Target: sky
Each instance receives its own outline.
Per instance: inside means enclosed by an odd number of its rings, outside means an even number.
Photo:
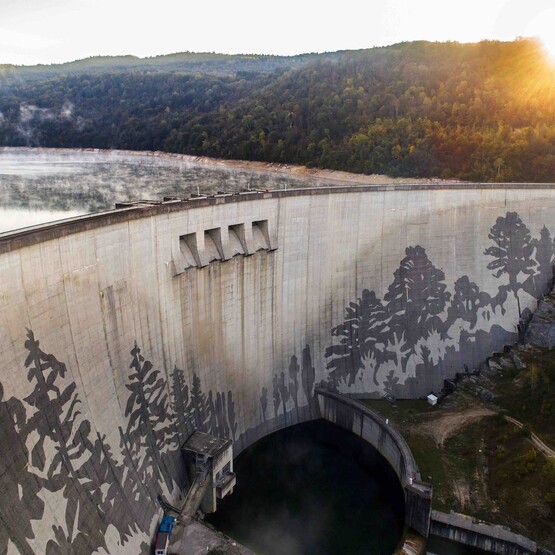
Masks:
[[[290,55],[301,53],[367,48],[415,40],[473,42],[486,39],[503,40],[535,36],[543,40],[555,56],[555,0],[406,0],[279,0],[275,1],[239,0],[0,0],[0,64],[11,63],[21,65],[65,62],[97,55],[117,55],[130,54],[142,57],[185,51],[204,52],[277,54]]]

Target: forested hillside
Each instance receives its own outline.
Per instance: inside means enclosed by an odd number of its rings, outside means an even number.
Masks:
[[[290,58],[257,57],[247,72],[244,57],[206,56],[212,70],[182,62],[189,54],[175,55],[145,65],[133,58],[109,59],[104,68],[87,60],[37,77],[32,68],[13,68],[0,79],[0,144],[159,150],[209,156],[300,164],[358,172],[420,177],[432,176],[480,181],[511,181],[550,182],[555,180],[555,67],[549,62],[538,44],[529,39],[509,43],[485,42],[474,44],[413,42],[383,48]]]

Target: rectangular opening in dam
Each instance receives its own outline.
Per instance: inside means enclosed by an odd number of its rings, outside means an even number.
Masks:
[[[215,228],[204,231],[204,238],[205,250],[207,262],[211,262],[217,260],[221,261],[225,259],[222,247],[221,234],[221,228]]]
[[[252,231],[254,247],[254,251],[263,250],[271,250],[270,238],[268,228],[268,220],[263,220],[259,221],[252,221]]]
[[[181,252],[185,261],[184,269],[192,267],[197,267],[201,266],[198,250],[197,242],[196,233],[189,233],[179,237],[179,243]]]
[[[237,224],[235,225],[230,225],[228,228],[228,234],[229,250],[232,257],[238,254],[245,254],[248,252],[246,247],[245,234],[245,228],[244,224]]]

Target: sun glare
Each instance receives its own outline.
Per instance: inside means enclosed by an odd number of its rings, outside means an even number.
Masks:
[[[552,62],[555,62],[555,8],[551,8],[540,12],[527,26],[526,35],[536,37],[541,43],[546,53]]]
[[[539,36],[537,37],[540,41],[543,48],[550,61],[555,63],[555,35],[549,36]]]

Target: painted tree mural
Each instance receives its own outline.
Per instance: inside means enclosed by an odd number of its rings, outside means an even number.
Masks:
[[[298,421],[299,415],[299,405],[298,400],[299,384],[298,377],[300,372],[300,368],[298,364],[297,357],[293,355],[291,358],[290,363],[288,368],[289,384],[289,391],[290,397],[293,399],[295,410],[296,417]]]
[[[183,444],[194,430],[194,428],[191,424],[193,417],[193,407],[190,401],[189,386],[185,378],[184,372],[175,365],[172,373],[171,406],[174,417],[173,419],[175,430],[178,435],[180,443]]]
[[[236,440],[237,436],[237,432],[238,424],[236,418],[235,403],[233,399],[233,394],[231,390],[229,390],[227,395],[228,399],[228,412],[227,410],[229,426],[231,433],[231,439]]]
[[[8,396],[0,383],[0,553],[6,552],[12,543],[23,555],[33,554],[34,522],[52,517],[50,537],[43,540],[45,554],[90,554],[107,549],[108,525],[115,527],[120,546],[126,545],[136,533],[149,534],[158,509],[154,502],[158,494],[169,494],[184,486],[180,447],[195,429],[238,440],[237,406],[232,391],[204,390],[201,377],[174,367],[168,376],[145,357],[136,343],[131,349],[124,410],[125,423],[119,427],[119,448],[96,430],[70,370],[57,357],[45,351],[31,329],[27,331],[24,361],[28,391],[22,399]],[[444,273],[435,267],[422,246],[409,246],[383,298],[366,289],[346,307],[344,321],[332,329],[332,343],[325,351],[330,385],[353,386],[367,369],[372,369],[377,389],[395,396],[418,381],[432,388],[435,378],[444,374],[447,362],[458,364],[473,357],[478,361],[516,334],[499,325],[512,295],[519,306],[527,295],[541,295],[552,281],[554,258],[553,238],[545,225],[535,239],[516,212],[508,212],[493,225],[488,236],[493,245],[484,250],[487,267],[500,282],[496,293],[483,291],[467,274],[455,280],[452,293],[447,289]],[[276,423],[289,423],[318,413],[314,393],[316,372],[308,344],[298,353],[293,353],[283,368],[276,368],[271,386],[262,387],[259,409],[261,431],[271,429],[271,401]],[[61,501],[54,518],[46,509],[45,499]],[[403,378],[400,371],[411,371]]]
[[[64,500],[62,521],[55,521],[44,551],[46,555],[92,554],[100,549],[108,550],[106,535],[109,524],[116,529],[121,547],[139,532],[149,533],[158,507],[153,503],[157,493],[184,487],[185,470],[179,467],[181,459],[180,446],[201,421],[204,430],[226,437],[236,437],[238,426],[233,392],[203,392],[199,377],[194,374],[192,388],[185,380],[183,371],[175,367],[171,377],[171,397],[162,374],[142,354],[136,343],[132,349],[125,415],[128,419],[126,428],[119,427],[121,456],[116,456],[106,438],[95,431],[90,420],[84,417],[76,383],[71,378],[66,365],[54,356],[42,350],[39,341],[31,330],[27,330],[25,367],[32,390],[22,401],[14,398],[4,399],[4,388],[0,383],[0,553],[7,551],[10,542],[24,555],[36,553],[28,541],[35,539],[31,522],[45,518],[45,505],[40,491],[57,494]],[[29,453],[25,442],[33,434],[33,447]]]
[[[404,372],[409,357],[415,353],[416,344],[420,338],[427,338],[433,330],[439,331],[443,336],[444,326],[440,316],[443,312],[450,298],[450,294],[444,281],[445,277],[443,272],[435,267],[428,258],[424,248],[418,246],[406,248],[406,256],[401,262],[400,266],[394,273],[394,279],[384,297],[391,319],[389,323],[391,334],[402,340],[406,354],[401,357],[401,365]]]
[[[232,391],[214,393],[210,390],[205,393],[198,375],[193,374],[191,388],[186,382],[183,370],[175,367],[172,376],[172,403],[174,427],[180,438],[179,448],[195,430],[211,433],[220,437],[235,439],[237,428],[235,409],[235,404]]]
[[[130,366],[132,372],[129,377],[130,382],[125,386],[130,391],[126,406],[125,416],[129,417],[126,430],[120,430],[122,442],[134,463],[134,467],[143,484],[150,489],[159,490],[159,484],[163,480],[170,492],[173,488],[173,479],[171,470],[162,460],[162,453],[168,450],[168,444],[174,440],[174,430],[169,419],[169,404],[166,384],[159,371],[154,368],[151,362],[144,358],[136,343],[131,352],[132,360]],[[176,445],[172,450],[176,451]]]
[[[527,278],[522,285],[522,289],[534,297],[541,297],[550,287],[554,277],[553,272],[554,255],[553,240],[547,227],[544,225],[540,232],[540,237],[537,239],[533,239],[534,251],[534,256],[537,266],[534,273]]]
[[[444,359],[457,360],[456,353],[463,350],[475,357],[484,356],[501,341],[516,340],[516,334],[493,324],[488,333],[483,328],[487,321],[504,315],[508,292],[514,295],[521,316],[519,291],[523,290],[536,297],[544,293],[553,276],[554,248],[549,230],[544,226],[538,239],[532,238],[530,231],[515,212],[507,212],[505,216],[498,217],[488,236],[495,243],[484,251],[485,255],[495,258],[486,265],[497,279],[507,275],[508,284],[500,284],[494,297],[484,291],[466,275],[455,280],[453,294],[448,291],[444,273],[433,265],[422,246],[409,246],[381,302],[375,292],[364,289],[360,298],[349,304],[345,311],[345,320],[332,330],[332,343],[325,351],[329,384],[341,383],[350,388],[363,371],[373,368],[373,384],[379,386],[378,373],[381,366],[393,362],[405,373],[410,362],[411,372],[420,375],[421,383],[429,383],[423,377],[431,372],[438,375],[444,372]],[[384,393],[400,389],[402,385],[391,368],[381,386]]]
[[[469,277],[465,275],[458,279],[454,285],[454,292],[450,306],[448,309],[448,316],[446,324],[447,328],[458,318],[470,324],[470,329],[474,329],[477,323],[479,311],[491,305],[492,300],[489,294],[481,292],[477,284],[470,281]]]
[[[44,517],[44,504],[40,495],[41,490],[58,493],[66,500],[63,522],[52,525],[52,537],[48,540],[45,550],[46,555],[65,553],[91,553],[101,548],[107,549],[105,537],[108,525],[112,524],[119,533],[121,546],[137,531],[128,491],[123,491],[124,467],[117,463],[104,439],[93,432],[90,421],[80,413],[81,404],[75,382],[71,381],[66,366],[53,355],[44,352],[31,330],[27,330],[25,366],[28,370],[27,377],[33,389],[24,400],[33,415],[29,418],[24,404],[13,398],[3,402],[3,390],[0,385],[0,417],[2,421],[1,464],[9,463],[10,472],[0,473],[0,484],[2,521],[8,525],[0,528],[0,546],[2,553],[10,539],[21,553],[33,553],[27,540],[34,538],[30,521]],[[32,432],[37,438],[30,454],[25,447],[25,440]],[[16,432],[18,440],[17,444],[9,435]],[[13,519],[10,514],[17,515],[17,523],[9,524]],[[18,500],[24,506],[15,510]]]
[[[361,296],[356,302],[352,302],[346,309],[346,318],[344,322],[332,330],[332,336],[338,337],[340,342],[327,348],[325,356],[331,359],[327,366],[331,371],[329,375],[332,382],[336,382],[338,379],[346,377],[349,385],[353,384],[360,369],[364,368],[367,361],[372,359],[374,367],[374,379],[380,365],[392,355],[386,351],[387,338],[389,331],[389,313],[375,293],[364,289]]]
[[[108,524],[98,509],[102,497],[99,485],[92,480],[82,480],[83,466],[88,464],[95,455],[86,442],[82,432],[89,423],[85,419],[78,424],[80,400],[77,395],[75,382],[67,383],[66,377],[67,371],[65,364],[57,360],[55,356],[43,352],[32,331],[28,330],[25,346],[29,353],[24,366],[28,368],[28,380],[34,384],[34,389],[24,400],[37,410],[27,424],[39,433],[39,438],[31,454],[32,465],[42,470],[45,466],[46,460],[44,446],[46,438],[55,445],[54,455],[48,458],[47,478],[43,486],[51,492],[61,491],[67,501],[65,512],[65,528],[54,529],[56,540],[51,540],[47,546],[47,553],[86,553],[106,546],[104,537]]]
[[[0,382],[0,539],[0,553],[7,553],[8,545],[10,541],[16,546],[21,554],[26,555],[34,553],[27,541],[35,538],[30,521],[42,519],[44,511],[44,501],[37,495],[43,484],[43,480],[33,474],[29,466],[29,453],[25,445],[31,428],[27,423],[25,407],[21,401],[13,397],[4,401],[4,388]],[[44,465],[44,459],[40,462]]]
[[[523,274],[529,276],[533,274],[535,263],[532,257],[534,243],[529,230],[516,212],[507,212],[506,217],[498,217],[495,225],[491,228],[488,236],[495,244],[484,251],[485,255],[491,256],[495,259],[489,263],[486,268],[497,271],[493,275],[499,279],[503,274],[507,274],[509,282],[509,288],[513,293],[517,301],[519,317],[522,314],[518,292],[522,287],[522,283],[518,281],[519,275]]]
[[[306,345],[302,352],[301,379],[305,396],[312,414],[316,414],[317,406],[316,408],[317,403],[314,396],[314,389],[316,373],[314,366],[312,364],[312,358],[309,345]]]
[[[268,389],[265,387],[263,387],[261,396],[260,400],[262,415],[263,421],[266,422],[267,420],[268,394]]]

